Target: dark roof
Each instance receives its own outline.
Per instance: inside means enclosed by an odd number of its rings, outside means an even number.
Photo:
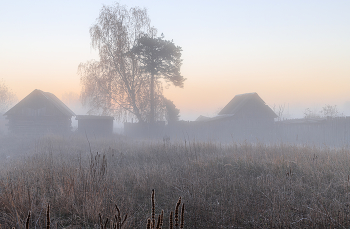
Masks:
[[[114,120],[114,117],[110,116],[104,116],[88,115],[76,115],[76,120],[83,120],[81,119],[90,120]]]
[[[68,116],[75,116],[75,113],[70,109],[60,100],[53,94],[48,92],[44,92],[40,90],[36,89],[33,91],[4,114],[5,115],[10,115],[16,113],[16,110],[21,109],[21,108],[25,103],[31,99],[36,96],[38,96],[45,99],[60,111],[63,115]]]
[[[233,115],[235,114],[247,104],[252,101],[254,101],[260,103],[265,106],[267,112],[270,113],[271,116],[275,118],[278,117],[271,108],[267,106],[263,100],[262,100],[258,94],[254,92],[255,93],[251,93],[239,94],[234,97],[218,114],[219,116],[222,115]]]

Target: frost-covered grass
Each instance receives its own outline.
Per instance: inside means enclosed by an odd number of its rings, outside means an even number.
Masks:
[[[156,200],[155,210],[158,215],[163,208],[165,217],[169,215],[180,196],[185,204],[185,228],[306,228],[349,228],[350,208],[349,204],[350,184],[350,150],[303,146],[251,144],[245,143],[224,145],[213,142],[150,142],[126,140],[121,138],[107,139],[89,139],[90,145],[85,137],[70,137],[50,136],[25,142],[18,140],[11,141],[24,144],[13,147],[14,155],[9,154],[11,150],[2,148],[0,177],[0,223],[3,228],[15,227],[23,229],[28,212],[31,211],[31,228],[42,228],[45,223],[45,212],[47,204],[51,205],[51,228],[72,228],[77,227],[98,228],[98,213],[107,218],[115,215],[115,203],[128,217],[125,228],[144,228],[151,213],[150,193],[152,189],[156,190]],[[10,137],[0,139],[8,144]],[[165,222],[163,228],[169,228]]]

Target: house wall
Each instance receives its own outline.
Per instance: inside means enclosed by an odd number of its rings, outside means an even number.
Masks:
[[[269,119],[273,121],[275,117],[274,117],[272,112],[270,108],[266,105],[258,101],[252,100],[243,107],[236,113],[235,114],[235,118],[241,118],[260,119]]]
[[[49,116],[8,116],[8,132],[11,134],[16,134],[37,135],[49,133],[65,133],[71,131],[71,117]]]
[[[0,135],[1,135],[7,134],[7,130],[8,128],[7,129],[8,120],[6,120],[5,115],[4,117],[1,113],[0,115]]]

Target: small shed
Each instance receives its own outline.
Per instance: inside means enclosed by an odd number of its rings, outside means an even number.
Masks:
[[[35,134],[33,135],[51,133],[63,133],[70,132],[72,127],[71,124],[71,120],[72,116],[75,116],[74,112],[67,107],[64,103],[57,98],[54,94],[36,89],[33,91],[4,114],[8,120],[8,130],[10,134]]]
[[[81,133],[85,133],[92,134],[100,136],[105,136],[112,135],[113,133],[113,123],[114,117],[108,116],[85,115],[84,115],[77,115],[75,120],[78,120],[78,132]]]

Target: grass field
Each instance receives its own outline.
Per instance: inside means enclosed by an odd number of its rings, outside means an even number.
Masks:
[[[119,206],[121,213],[129,215],[123,228],[146,228],[147,219],[151,217],[151,194],[153,188],[156,192],[155,213],[159,214],[164,210],[164,228],[169,228],[168,218],[180,196],[185,205],[184,220],[184,228],[350,228],[350,150],[344,149],[317,148],[308,146],[272,145],[241,143],[223,144],[212,142],[183,141],[179,142],[161,142],[132,141],[118,137],[111,139],[89,139],[75,136],[68,138],[57,136],[48,136],[40,139],[15,139],[8,137],[1,137],[0,166],[0,220],[1,228],[24,228],[29,210],[31,213],[30,228],[44,228],[46,224],[46,209],[48,202],[51,207],[51,228],[99,228],[99,216],[112,218],[116,213],[115,203]]]

